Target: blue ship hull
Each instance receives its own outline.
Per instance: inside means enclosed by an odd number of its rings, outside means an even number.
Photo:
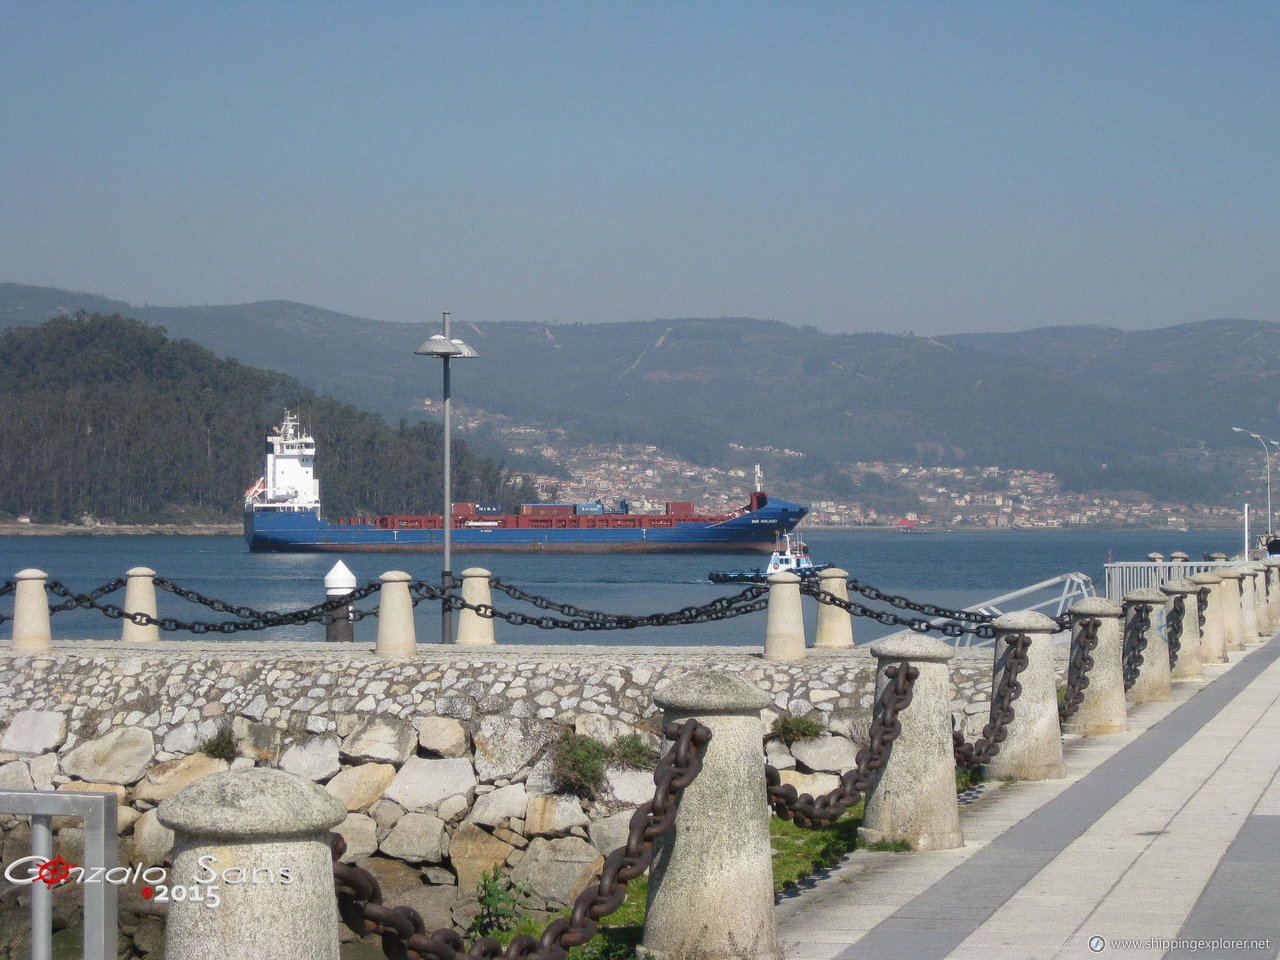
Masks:
[[[452,532],[452,549],[459,552],[564,552],[568,553],[661,552],[771,552],[779,535],[790,532],[807,512],[807,507],[771,498],[764,506],[720,522],[683,520],[668,526],[572,526],[538,529],[503,526],[455,526]],[[318,510],[288,510],[249,506],[244,513],[244,535],[250,551],[333,552],[441,552],[443,545],[443,529],[385,529],[373,522],[332,524],[321,518]],[[650,518],[636,517],[637,525]]]

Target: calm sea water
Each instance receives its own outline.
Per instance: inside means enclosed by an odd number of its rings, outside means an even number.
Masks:
[[[1067,572],[1080,571],[1093,578],[1101,593],[1104,562],[1145,559],[1147,552],[1187,551],[1194,559],[1209,551],[1237,552],[1241,536],[1227,531],[1071,531],[984,531],[906,535],[892,532],[812,531],[806,536],[815,562],[832,562],[867,584],[918,599],[960,608]],[[324,601],[323,576],[340,556],[362,584],[389,569],[403,569],[416,578],[439,581],[439,555],[319,554],[251,554],[239,537],[0,537],[0,578],[27,567],[37,567],[77,591],[85,592],[140,565],[204,595],[259,609],[290,611]],[[558,556],[461,554],[455,558],[455,571],[478,565],[526,591],[585,608],[627,614],[667,612],[737,592],[741,587],[711,584],[705,579],[711,570],[753,567],[764,560],[756,555],[570,555]],[[710,624],[582,634],[495,623],[499,643],[602,643],[632,645],[762,644],[765,618],[762,613]],[[121,626],[96,612],[69,611],[53,618],[56,638],[117,638]],[[159,614],[183,620],[221,620],[224,616],[161,592]],[[233,639],[323,639],[323,626],[308,625],[233,635]],[[419,641],[439,639],[439,609],[423,604],[418,611]],[[858,618],[853,626],[859,642],[887,633],[889,628]],[[357,640],[373,642],[377,620],[368,619],[356,625]],[[499,609],[531,610],[500,595],[494,599]],[[11,613],[11,597],[0,599],[0,612]],[[815,605],[806,600],[811,637]],[[106,600],[122,603],[123,590]]]

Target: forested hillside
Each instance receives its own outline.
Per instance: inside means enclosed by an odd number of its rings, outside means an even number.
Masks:
[[[163,330],[115,315],[79,315],[52,320],[38,327],[9,329],[0,338],[0,514],[29,515],[38,522],[76,521],[86,515],[113,522],[188,522],[238,519],[243,492],[261,473],[264,436],[286,406],[298,411],[317,437],[317,467],[327,514],[440,512],[440,428],[428,424],[391,430],[379,417],[308,390],[292,378],[223,359],[189,341],[168,339]],[[457,499],[503,500],[508,504],[532,497],[527,489],[514,487],[501,464],[474,456],[464,444],[454,443],[454,488]]]

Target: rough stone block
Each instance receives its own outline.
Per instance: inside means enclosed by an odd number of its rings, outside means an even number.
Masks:
[[[31,791],[35,789],[34,783],[27,763],[21,760],[14,760],[0,766],[0,790],[23,791]]]
[[[174,832],[160,823],[155,810],[149,810],[138,819],[134,826],[132,847],[134,860],[144,866],[162,865],[171,855],[174,842]]]
[[[529,798],[524,786],[520,784],[508,785],[477,798],[466,819],[477,824],[493,827],[501,826],[514,818],[523,818]]]
[[[197,753],[153,766],[133,790],[134,800],[142,800],[157,804],[175,794],[188,785],[206,776],[227,770],[229,765],[226,761],[213,758]]]
[[[635,815],[635,810],[625,810],[592,822],[587,827],[588,835],[591,843],[603,856],[607,856],[614,850],[625,845],[628,838],[631,818]]]
[[[0,744],[0,751],[16,753],[19,757],[31,757],[54,751],[65,742],[67,731],[67,715],[58,711],[26,710],[15,715]]]
[[[554,840],[539,838],[533,840],[519,863],[511,873],[512,882],[525,884],[533,888],[538,895],[565,905],[570,904],[595,878],[603,864],[603,857],[592,845],[575,836]]]
[[[341,752],[345,758],[355,761],[384,762],[399,765],[404,763],[413,753],[417,743],[417,734],[409,723],[388,715],[377,715],[364,719],[342,743]]]
[[[339,741],[334,737],[313,737],[286,749],[280,759],[280,768],[286,771],[316,782],[322,782],[331,778],[342,770],[339,758]]]
[[[426,862],[437,863],[443,861],[443,843],[444,821],[434,815],[426,813],[408,813],[399,819],[380,845],[381,852],[388,856],[414,863]]]
[[[800,740],[791,744],[790,752],[797,762],[812,772],[842,773],[855,767],[857,750],[852,742],[842,737],[832,736],[826,736],[808,740]]]
[[[422,748],[430,753],[443,758],[457,758],[467,756],[470,748],[470,738],[464,725],[452,717],[429,716],[422,718],[418,731],[418,743]]]
[[[609,767],[606,772],[607,793],[616,802],[628,805],[639,805],[653,798],[655,787],[652,771]]]
[[[576,796],[565,794],[553,794],[540,796],[528,797],[525,815],[525,831],[528,836],[551,836],[567,833],[572,827],[585,825],[590,821]]]
[[[62,759],[62,769],[67,775],[89,781],[129,785],[139,781],[155,754],[155,742],[150,731],[136,727],[121,727],[111,731],[104,736],[80,744]]]
[[[475,766],[478,779],[483,782],[492,782],[497,779],[510,777],[534,760],[545,748],[551,737],[550,731],[545,725],[535,721],[508,718],[504,716],[486,715],[477,723],[473,736],[475,748]]]
[[[448,798],[463,795],[469,799],[474,793],[476,785],[476,776],[470,762],[465,759],[447,759],[433,760],[417,758],[410,758],[395,776],[386,792],[387,798],[397,803],[407,811],[422,811],[436,806]]]
[[[324,785],[326,790],[344,804],[349,812],[363,812],[384,795],[396,776],[395,767],[390,764],[370,763],[344,769]]]
[[[458,877],[459,896],[468,896],[474,892],[482,874],[494,867],[503,865],[515,847],[493,836],[480,827],[464,821],[450,839],[449,848],[450,863]]]
[[[348,847],[342,859],[346,862],[372,855],[378,848],[377,825],[371,817],[365,815],[351,813],[333,830],[342,836]]]

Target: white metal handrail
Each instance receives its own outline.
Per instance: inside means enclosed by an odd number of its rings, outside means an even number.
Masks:
[[[106,871],[117,866],[117,800],[114,794],[78,792],[0,791],[0,814],[31,815],[31,856],[47,863],[53,860],[52,816],[80,817],[84,824],[84,866],[87,877],[96,875],[96,881],[84,883],[83,957],[87,960],[115,960],[117,953],[117,887],[103,877]],[[52,960],[52,885],[37,879],[31,885],[31,960]]]
[[[1012,601],[1021,600],[1045,592],[1049,593],[1048,597],[1030,605],[1020,604],[1014,609],[1019,610],[1044,611],[1055,618],[1061,616],[1074,602],[1097,595],[1093,580],[1082,572],[1070,572],[996,597],[965,608],[966,611],[986,613],[994,617],[1007,612]],[[955,640],[956,647],[984,647],[995,642],[991,639],[974,638],[970,633]],[[1064,631],[1060,636],[1069,637],[1069,633]],[[937,620],[933,623],[941,623],[945,620]]]
[[[1150,561],[1116,562],[1104,564],[1106,598],[1118,603],[1128,593],[1140,588],[1156,588],[1172,580],[1185,578],[1198,573],[1239,564],[1240,560],[1202,561]]]

